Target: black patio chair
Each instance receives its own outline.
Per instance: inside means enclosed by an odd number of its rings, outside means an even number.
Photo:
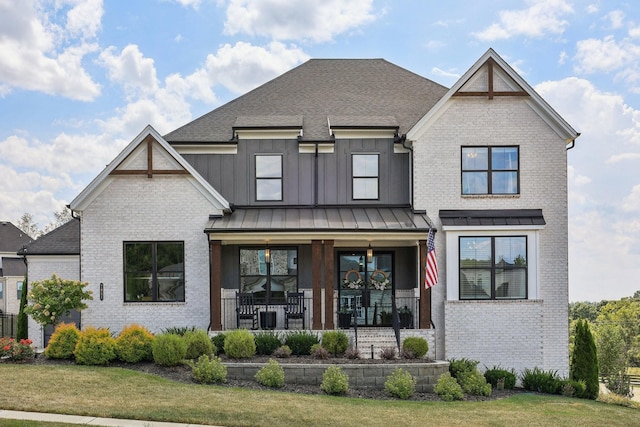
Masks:
[[[244,293],[236,292],[236,306],[237,328],[241,328],[240,327],[241,320],[252,320],[252,329],[254,330],[258,328],[258,312],[260,310],[256,307],[253,293]]]
[[[292,292],[286,294],[286,304],[284,309],[285,317],[285,329],[289,329],[289,319],[302,319],[302,329],[305,329],[305,317],[306,309],[304,301],[304,292]]]

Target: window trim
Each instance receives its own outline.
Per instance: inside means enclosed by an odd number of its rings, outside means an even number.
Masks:
[[[181,240],[160,240],[156,241],[150,240],[146,240],[142,241],[123,241],[123,251],[122,255],[123,263],[123,299],[124,303],[183,303],[186,301],[186,279],[185,256],[185,242]],[[126,251],[126,244],[150,244],[152,249],[152,272],[151,270],[152,279],[151,300],[127,300],[127,276]],[[169,300],[162,300],[158,299],[159,289],[157,259],[157,244],[182,244],[182,273],[183,299]]]
[[[355,153],[351,153],[351,179],[352,183],[351,190],[351,199],[354,201],[376,201],[380,200],[380,153],[359,152]],[[376,156],[377,160],[377,175],[356,175],[356,171],[354,165],[354,160],[356,156]],[[374,198],[356,197],[355,190],[355,183],[357,179],[376,179],[376,197]]]
[[[279,153],[260,153],[254,155],[254,184],[255,202],[272,202],[283,201],[284,197],[284,190],[283,186],[284,176],[284,167],[283,154]],[[256,160],[260,157],[279,157],[280,161],[280,173],[278,177],[258,177],[257,165],[258,161]],[[280,199],[263,199],[259,198],[258,189],[258,181],[268,181],[271,180],[278,180],[280,183]]]
[[[16,290],[17,300],[21,300],[23,290],[24,286],[24,281],[17,281],[16,284]]]
[[[266,271],[264,275],[268,287],[265,291],[265,300],[263,301],[258,298],[255,299],[262,305],[286,305],[286,300],[284,299],[281,301],[276,300],[275,303],[272,299],[271,280],[271,276],[280,277],[284,275],[271,274],[271,262],[267,263],[265,262]],[[258,251],[266,249],[266,246],[244,245],[238,247],[237,255],[238,287],[238,292],[244,292],[242,288],[242,277],[255,277],[261,275],[249,274],[243,275],[241,269],[241,254],[242,250],[253,250]],[[300,292],[300,270],[298,262],[300,258],[300,250],[298,246],[269,246],[271,253],[272,261],[273,259],[273,251],[285,251],[296,250],[296,256],[294,257],[296,264],[296,288],[295,292]],[[293,277],[293,275],[285,275],[289,276]],[[284,290],[286,296],[286,290]]]
[[[463,145],[460,150],[460,176],[461,180],[460,182],[461,196],[475,196],[484,195],[509,196],[520,195],[520,171],[521,167],[520,162],[520,145],[498,145],[494,146],[484,145]],[[517,169],[493,169],[492,164],[492,149],[514,148],[517,149]],[[464,161],[463,154],[464,149],[470,149],[487,148],[487,169],[480,169],[476,170],[472,169],[464,169],[463,165]],[[516,172],[516,192],[512,193],[498,193],[493,191],[493,172]],[[487,173],[487,193],[464,193],[464,176],[465,172],[469,173],[473,172],[478,173]]]

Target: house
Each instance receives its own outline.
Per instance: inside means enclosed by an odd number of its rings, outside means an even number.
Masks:
[[[339,312],[350,312],[360,331],[385,334],[399,308],[411,313],[411,320],[402,334],[424,336],[430,343],[430,355],[439,359],[468,357],[488,366],[498,365],[519,370],[536,366],[568,373],[567,180],[567,152],[579,135],[491,48],[449,89],[384,60],[313,59],[164,136],[148,126],[69,204],[80,220],[80,253],[81,279],[88,282],[96,297],[82,314],[83,325],[105,326],[116,332],[130,323],[140,323],[157,332],[172,326],[196,326],[213,332],[241,327],[302,327],[302,319],[286,319],[287,295],[303,294],[305,327],[317,331],[339,328]],[[439,269],[438,284],[427,289],[424,285],[429,233],[433,232]],[[239,317],[237,293],[253,296],[251,310]]]
[[[10,222],[2,221],[0,224],[0,314],[4,313],[9,314],[18,314],[19,310],[21,294],[25,276],[26,268],[22,258],[17,256],[17,251],[24,245],[31,242],[32,238],[25,233]]]

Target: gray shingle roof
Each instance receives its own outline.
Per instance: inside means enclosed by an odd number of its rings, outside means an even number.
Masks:
[[[327,116],[339,117],[350,124],[360,124],[346,118],[361,118],[364,126],[369,125],[372,117],[385,117],[385,125],[393,122],[389,117],[395,117],[399,134],[406,133],[448,91],[445,87],[382,59],[312,59],[226,104],[175,130],[163,137],[170,143],[227,142],[233,137],[233,127],[238,117],[242,117],[241,122],[247,122],[247,116],[256,116],[256,123],[265,122],[265,117],[272,116],[275,124],[283,121],[277,117],[285,117],[288,122],[291,117],[302,116],[304,140],[330,140]]]
[[[9,222],[2,221],[0,224],[0,252],[16,252],[23,246],[32,241],[32,238],[16,227],[16,226]]]
[[[541,209],[510,209],[508,210],[440,210],[439,214],[443,226],[489,226],[512,225],[546,225]]]
[[[18,258],[2,257],[2,276],[7,277],[18,277],[26,275],[26,267],[22,258]]]
[[[80,227],[80,221],[73,219],[66,223],[27,245],[26,250],[26,255],[80,255],[80,237],[79,233]]]

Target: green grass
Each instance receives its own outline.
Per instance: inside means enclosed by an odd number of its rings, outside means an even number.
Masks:
[[[481,402],[431,402],[383,401],[319,395],[314,396],[272,391],[263,391],[172,382],[163,378],[126,369],[63,365],[36,365],[2,364],[0,368],[3,390],[0,394],[0,408],[6,409],[61,413],[102,417],[224,425],[229,426],[270,426],[276,425],[299,426],[422,426],[429,424],[452,426],[494,426],[521,425],[640,426],[640,410],[592,401],[523,393],[506,399]]]

